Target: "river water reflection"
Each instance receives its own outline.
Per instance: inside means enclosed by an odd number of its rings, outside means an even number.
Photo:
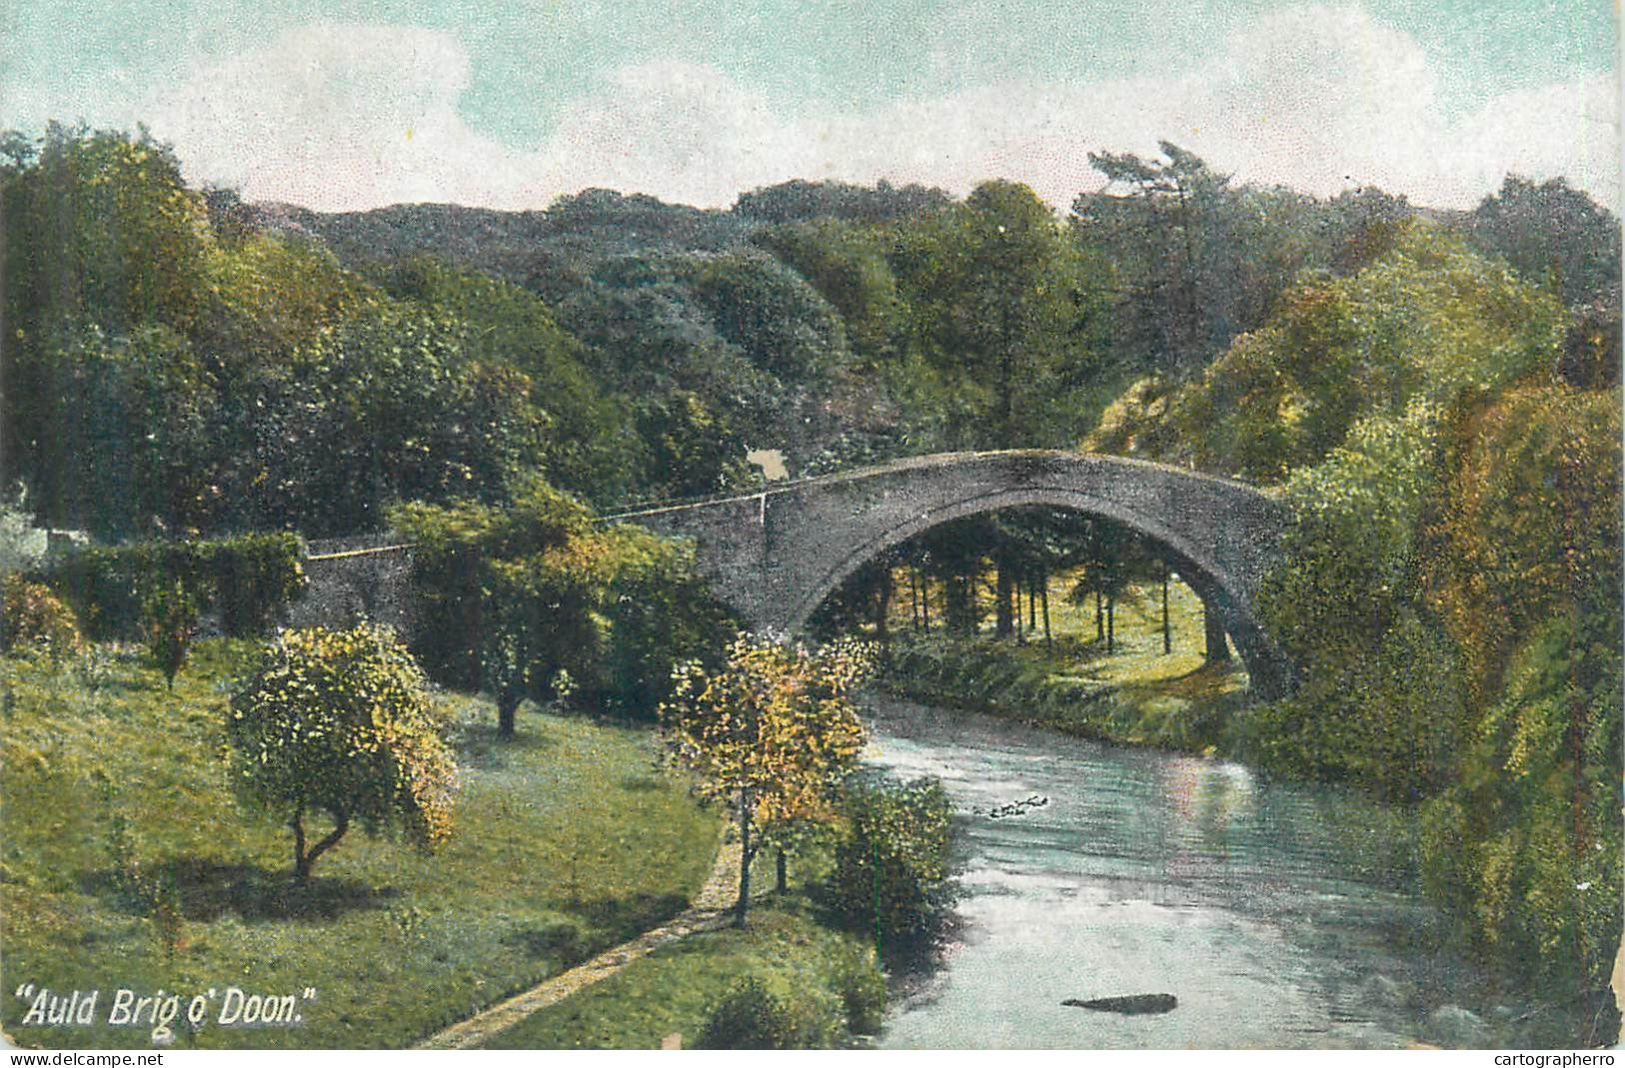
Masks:
[[[880,1041],[887,1047],[1397,1047],[1419,1042],[1451,1046],[1518,1044],[1515,1021],[1525,1007],[1495,1003],[1485,977],[1438,947],[1443,925],[1421,897],[1414,857],[1415,819],[1338,788],[1264,782],[1236,763],[1143,749],[1112,747],[992,719],[875,696],[871,760],[906,778],[930,773],[943,779],[962,818],[961,927],[940,968],[896,1011]],[[1124,1016],[1060,1006],[1062,999],[1171,992],[1180,1004],[1164,1015]],[[1035,794],[1050,800],[1017,816],[990,818],[986,812]]]

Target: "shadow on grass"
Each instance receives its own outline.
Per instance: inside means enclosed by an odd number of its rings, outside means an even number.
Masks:
[[[602,898],[589,901],[575,898],[562,905],[563,910],[576,916],[591,927],[603,932],[617,942],[633,937],[683,911],[689,902],[680,894],[653,894],[641,892],[636,894]]]
[[[1206,663],[1183,674],[1135,684],[1146,689],[1156,689],[1165,694],[1191,700],[1200,699],[1221,700],[1233,704],[1240,703],[1248,688],[1248,678],[1239,666],[1226,662],[1217,664]]]
[[[189,921],[210,921],[232,913],[247,921],[298,919],[331,919],[359,910],[382,908],[401,895],[395,888],[376,888],[353,878],[313,876],[306,885],[296,884],[289,869],[270,870],[252,864],[228,864],[186,855],[156,867],[151,873],[160,885],[174,886],[182,917]],[[123,912],[139,912],[122,891],[117,874],[109,869],[90,874],[84,881],[85,890],[119,898]]]
[[[534,722],[527,724],[522,718],[514,736],[503,738],[494,724],[474,723],[463,726],[458,733],[456,743],[459,762],[466,767],[484,771],[505,771],[515,756],[549,750],[556,744],[551,738],[539,732]]]
[[[502,940],[507,944],[517,946],[533,959],[553,958],[559,962],[562,968],[571,968],[589,959],[592,952],[582,937],[582,931],[573,923],[560,923],[546,926],[527,927],[514,931]]]

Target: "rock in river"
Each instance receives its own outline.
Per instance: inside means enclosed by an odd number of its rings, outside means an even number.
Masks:
[[[1087,1000],[1069,999],[1063,1001],[1061,1005],[1130,1015],[1167,1013],[1177,1007],[1177,999],[1173,994],[1159,993],[1099,998]]]

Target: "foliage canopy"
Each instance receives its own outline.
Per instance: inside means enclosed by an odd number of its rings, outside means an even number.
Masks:
[[[303,882],[317,859],[338,842],[355,821],[371,834],[398,825],[420,847],[431,849],[450,837],[457,782],[457,764],[443,736],[444,716],[427,694],[426,681],[408,651],[390,632],[365,625],[344,632],[317,628],[287,631],[269,648],[263,664],[233,696],[226,724],[231,750],[230,777],[244,798],[286,819],[295,836],[295,875]],[[323,812],[333,824],[330,834],[307,846],[305,820]]]

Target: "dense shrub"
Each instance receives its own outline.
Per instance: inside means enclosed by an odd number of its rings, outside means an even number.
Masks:
[[[883,949],[917,945],[933,937],[949,905],[951,806],[946,792],[939,780],[925,778],[906,783],[852,780],[844,797],[845,830],[837,844],[831,886],[834,907],[856,929],[877,934]]]
[[[1273,771],[1351,781],[1385,798],[1416,801],[1435,793],[1451,779],[1469,721],[1467,677],[1458,648],[1422,595],[1426,520],[1438,508],[1438,485],[1445,458],[1441,442],[1442,409],[1434,404],[1415,400],[1400,417],[1374,416],[1354,424],[1346,440],[1318,465],[1297,470],[1287,484],[1287,497],[1297,517],[1283,538],[1284,560],[1266,579],[1256,604],[1261,620],[1298,666],[1302,686],[1291,700],[1240,719],[1231,740],[1239,753]]]
[[[156,665],[165,677],[167,686],[172,690],[175,677],[185,664],[192,640],[196,633],[199,615],[197,602],[184,583],[179,580],[154,586],[144,601],[143,614],[144,637]]]
[[[1581,391],[1561,386],[1512,389],[1456,426],[1445,504],[1431,529],[1432,549],[1426,560],[1427,597],[1461,647],[1475,696],[1485,703],[1494,696],[1515,648],[1555,612],[1575,605],[1600,618],[1618,614],[1622,572],[1619,474],[1622,466],[1620,401],[1617,391]]]
[[[848,1029],[855,1034],[877,1034],[883,1025],[887,1001],[887,986],[885,977],[872,950],[858,951],[855,947],[838,962],[836,974],[837,992],[844,1008]]]
[[[819,1049],[833,1046],[841,1028],[840,1015],[827,992],[805,988],[788,997],[778,995],[757,977],[750,976],[735,982],[710,1010],[704,1027],[696,1042],[696,1049]]]
[[[1621,623],[1620,420],[1618,391],[1582,391],[1550,385],[1512,390],[1460,422],[1446,506],[1431,533],[1436,542],[1427,573],[1429,597],[1462,650],[1479,718],[1462,752],[1456,783],[1424,810],[1424,869],[1428,894],[1460,920],[1479,949],[1560,999],[1605,990],[1620,936]]]
[[[1606,988],[1621,934],[1619,783],[1622,771],[1620,631],[1617,615],[1590,616],[1568,611],[1540,626],[1509,662],[1504,697],[1487,711],[1463,762],[1459,783],[1423,808],[1424,881],[1429,895],[1462,922],[1474,945],[1559,1001]]]
[[[587,506],[542,482],[534,482],[505,510],[471,503],[448,508],[414,504],[395,510],[391,520],[402,536],[414,542],[413,579],[423,607],[413,645],[430,675],[444,684],[490,690],[508,717],[522,699],[553,699],[552,681],[562,669],[581,687],[583,697],[616,714],[649,719],[669,692],[673,664],[692,659],[713,663],[732,629],[725,612],[698,577],[691,547],[632,527],[596,525]]]
[[[140,637],[147,600],[155,587],[180,583],[200,608],[218,608],[223,631],[230,636],[245,637],[264,632],[304,587],[303,547],[298,537],[289,533],[264,533],[210,541],[149,542],[79,550],[51,565],[41,576],[76,607],[89,635],[102,640]]]
[[[354,820],[371,833],[399,824],[420,847],[431,848],[450,836],[457,767],[443,735],[443,716],[428,696],[425,678],[407,650],[390,631],[364,625],[344,632],[317,628],[285,632],[271,648],[257,673],[239,688],[231,703],[226,726],[232,754],[232,781],[246,799],[270,811],[295,832],[295,876],[304,881],[317,858],[341,839]],[[318,811],[327,814],[334,827],[327,836],[307,847],[304,820]]]
[[[41,648],[55,655],[66,655],[81,647],[81,637],[73,611],[46,586],[28,581],[16,572],[0,573],[0,652],[9,652],[15,649]]]
[[[1293,777],[1348,781],[1388,800],[1417,802],[1435,793],[1452,779],[1470,720],[1462,669],[1455,646],[1436,623],[1407,607],[1383,630],[1364,658],[1335,663],[1328,657],[1319,662],[1320,675],[1304,685],[1294,697],[1235,716],[1224,736],[1227,750],[1266,769]]]
[[[245,535],[211,543],[208,555],[212,585],[212,604],[219,610],[222,629],[227,636],[246,637],[265,633],[275,624],[281,611],[303,591],[307,581],[302,566],[304,549],[296,535],[275,532]]]

